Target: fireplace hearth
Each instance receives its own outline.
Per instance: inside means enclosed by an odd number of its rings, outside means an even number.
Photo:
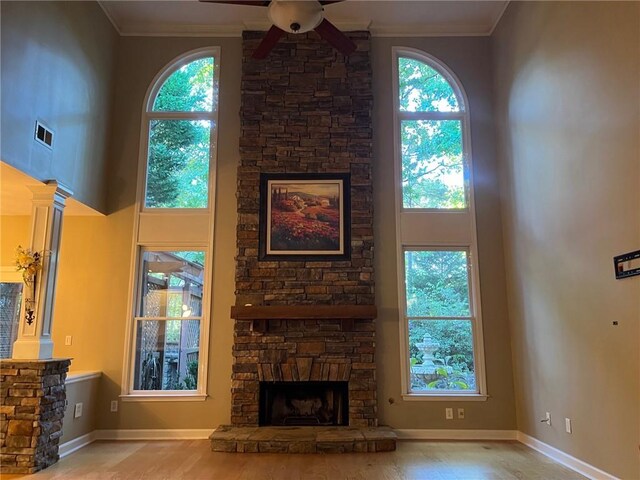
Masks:
[[[348,411],[348,382],[260,382],[259,426],[345,426],[349,424]]]

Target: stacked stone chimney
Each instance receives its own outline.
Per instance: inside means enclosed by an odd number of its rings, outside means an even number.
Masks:
[[[369,54],[370,36],[368,32],[348,33],[358,46],[357,52],[346,58],[314,33],[284,36],[266,60],[254,60],[251,55],[263,37],[264,32],[244,32],[240,153],[237,196],[238,204],[236,288],[236,305],[286,306],[309,305],[374,305],[372,154],[372,74]],[[349,421],[352,426],[368,427],[377,426],[375,367],[375,318],[345,320],[338,312],[333,319],[293,319],[275,316],[268,321],[268,328],[258,331],[253,320],[237,319],[235,323],[232,398],[232,425],[258,425],[259,381],[349,381]],[[260,175],[264,173],[349,173],[351,186],[351,254],[348,260],[334,261],[320,259],[275,261],[259,259]]]

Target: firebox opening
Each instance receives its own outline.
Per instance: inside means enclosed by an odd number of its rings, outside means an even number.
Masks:
[[[348,382],[328,381],[310,381],[306,382],[260,382],[259,426],[317,426],[336,425],[345,426],[349,424],[348,405]]]

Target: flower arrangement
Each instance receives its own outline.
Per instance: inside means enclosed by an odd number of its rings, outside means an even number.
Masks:
[[[24,313],[27,324],[30,325],[35,321],[35,285],[37,272],[42,269],[42,259],[44,252],[35,252],[28,248],[24,249],[19,245],[16,250],[16,270],[22,272],[23,280],[29,288],[25,300],[25,309]]]
[[[42,269],[42,252],[33,252],[30,248],[24,249],[19,245],[16,250],[16,271],[22,271],[23,279],[25,283],[32,283],[38,271]]]

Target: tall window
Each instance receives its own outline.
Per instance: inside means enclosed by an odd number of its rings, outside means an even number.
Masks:
[[[477,250],[470,153],[468,104],[459,82],[451,71],[435,58],[417,50],[396,48],[394,52],[397,212],[399,278],[401,304],[402,372],[403,395],[409,400],[462,396],[475,399],[486,398],[477,258]]]
[[[211,264],[213,240],[219,61],[219,48],[208,48],[195,51],[176,59],[158,75],[147,94],[142,130],[142,152],[139,171],[138,208],[135,221],[134,260],[132,267],[131,319],[127,338],[128,366],[123,375],[123,396],[125,400],[148,399],[152,397],[183,399],[205,398],[206,394],[206,369],[212,269]]]

